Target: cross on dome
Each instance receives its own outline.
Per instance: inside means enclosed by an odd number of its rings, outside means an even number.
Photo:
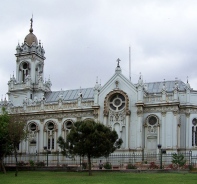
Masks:
[[[119,64],[121,60],[118,58],[117,61],[117,67],[121,67],[120,66]]]

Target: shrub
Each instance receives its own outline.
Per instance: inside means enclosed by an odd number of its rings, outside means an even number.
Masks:
[[[134,165],[130,163],[126,166],[126,169],[136,169],[138,168]]]
[[[186,161],[184,158],[184,155],[182,154],[178,154],[174,153],[172,156],[172,163],[177,165],[178,167],[179,168],[185,165]]]
[[[62,164],[62,167],[67,167],[69,165],[67,164]]]
[[[38,161],[37,163],[36,161],[36,166],[39,167],[45,167],[45,165],[44,161]]]
[[[156,162],[151,162],[149,166],[149,169],[158,169],[160,167],[154,163]]]
[[[190,171],[194,169],[193,165],[189,165],[188,167]]]
[[[31,167],[34,167],[35,166],[35,162],[33,160],[29,160],[29,163]]]
[[[107,169],[112,169],[112,166],[110,162],[106,162],[104,165],[104,168]]]
[[[169,164],[168,168],[175,170],[178,168],[176,164]]]
[[[82,169],[87,169],[87,162],[82,162]]]
[[[28,164],[23,161],[20,161],[18,162],[17,163],[18,166],[24,166]]]

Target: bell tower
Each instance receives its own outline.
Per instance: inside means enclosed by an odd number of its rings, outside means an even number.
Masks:
[[[36,96],[36,99],[43,98],[45,92],[51,91],[51,82],[49,81],[45,82],[43,81],[44,73],[44,60],[46,59],[44,55],[45,53],[44,49],[40,42],[38,43],[37,37],[33,34],[33,20],[31,17],[30,21],[31,21],[29,32],[29,34],[24,38],[24,43],[20,44],[17,45],[16,50],[16,77],[13,75],[8,82],[8,92],[9,100],[14,104],[12,105],[21,106],[23,103],[24,99],[28,99],[32,102]]]

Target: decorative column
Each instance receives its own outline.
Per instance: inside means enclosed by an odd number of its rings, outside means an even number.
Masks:
[[[143,138],[142,131],[143,128],[142,123],[143,125],[142,121],[143,111],[143,107],[141,106],[139,106],[137,110],[137,132],[136,130],[137,134],[136,136],[137,138],[136,142],[137,144],[137,149],[142,149],[142,136]]]
[[[129,149],[129,138],[130,126],[129,128],[130,120],[130,111],[126,112],[126,136],[125,149]]]
[[[39,142],[40,144],[39,137],[39,131],[36,131],[36,151],[39,152]]]
[[[106,127],[107,125],[107,121],[108,117],[107,119],[108,115],[110,113],[104,110],[103,115],[104,115],[104,119],[103,123]]]
[[[55,130],[54,133],[54,149],[56,152],[57,148],[57,143],[56,145],[57,141],[57,131],[59,130]]]
[[[58,130],[57,137],[61,136],[62,128],[61,129],[62,118],[58,118],[59,125],[58,123],[57,127],[58,125],[58,129],[57,132]]]
[[[190,144],[189,143],[189,139],[190,141],[189,136],[190,135],[189,132],[190,132],[189,127],[190,114],[189,109],[186,113],[186,148],[188,149]]]
[[[161,144],[160,143],[160,124],[158,124],[157,129],[157,145]]]
[[[162,139],[161,140],[163,149],[164,148],[166,148],[166,121],[165,123],[166,119],[166,113],[167,112],[163,111],[161,112],[162,116],[162,120],[161,127],[162,136],[161,134]]]
[[[47,137],[47,132],[48,131],[44,130],[44,134],[43,138],[44,142],[44,146],[42,147],[47,146],[47,150],[48,149],[47,140],[48,135]]]
[[[178,149],[180,149],[180,128],[181,124],[179,123],[177,126],[177,133],[178,131],[177,135],[177,139]]]
[[[177,121],[178,111],[178,107],[176,107],[176,108],[173,112],[174,118],[173,119],[172,130],[173,128],[172,141],[173,139],[172,143],[172,147],[173,149],[177,149],[178,144],[177,141],[177,136],[178,132],[177,127]]]

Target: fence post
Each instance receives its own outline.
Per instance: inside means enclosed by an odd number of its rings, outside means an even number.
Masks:
[[[189,154],[189,165],[192,165],[192,151],[190,149]]]

